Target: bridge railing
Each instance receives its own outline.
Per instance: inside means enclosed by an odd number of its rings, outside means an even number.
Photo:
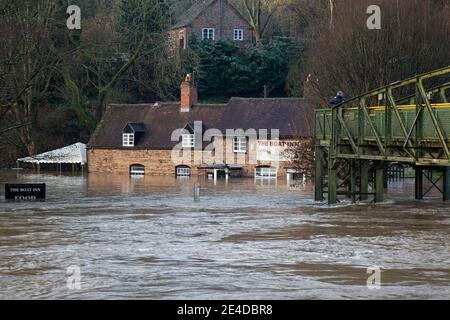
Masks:
[[[333,108],[315,110],[315,128],[316,146],[329,146],[331,158],[360,158],[385,159],[388,161],[419,162],[434,163],[444,165],[450,165],[450,105],[447,98],[450,87],[450,82],[446,81],[442,84],[427,89],[426,83],[435,83],[444,80],[448,80],[450,76],[450,66],[412,78],[400,81],[351,99]],[[410,91],[412,86],[415,94],[399,98],[395,98],[396,90],[401,92]],[[381,101],[383,105],[368,106]]]

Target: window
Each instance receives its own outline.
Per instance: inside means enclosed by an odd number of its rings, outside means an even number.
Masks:
[[[234,40],[237,41],[243,41],[243,29],[234,29]]]
[[[125,147],[134,147],[139,142],[139,138],[145,133],[145,124],[143,123],[127,123],[127,125],[123,128],[122,133],[122,146]]]
[[[145,175],[145,167],[143,165],[139,165],[138,164],[134,165],[131,165],[130,168],[130,175]]]
[[[272,167],[257,167],[255,170],[255,177],[266,178],[276,178],[277,176],[277,169]]]
[[[191,172],[190,173],[190,168],[188,167],[177,167],[176,170],[176,175],[179,177],[185,177],[190,176]]]
[[[185,148],[193,148],[195,146],[195,142],[194,135],[192,134],[184,134],[182,137],[182,147]]]
[[[202,40],[206,40],[206,39],[210,40],[214,40],[215,38],[215,32],[214,28],[206,28],[202,29]]]
[[[179,47],[185,49],[185,34],[184,30],[180,31],[179,32]]]
[[[123,136],[123,146],[126,147],[134,147],[134,134],[132,133],[124,133]]]
[[[247,151],[247,138],[245,137],[235,137],[234,140],[234,144],[233,151],[236,153],[246,153]]]

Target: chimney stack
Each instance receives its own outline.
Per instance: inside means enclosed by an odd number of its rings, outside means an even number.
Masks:
[[[198,103],[198,93],[197,88],[194,82],[193,76],[192,74],[188,74],[183,82],[182,81],[181,88],[181,112],[189,112],[191,107],[196,104]]]

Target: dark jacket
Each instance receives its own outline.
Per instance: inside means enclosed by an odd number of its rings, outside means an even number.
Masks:
[[[345,98],[342,96],[336,96],[332,98],[329,102],[332,107],[333,107],[342,103],[345,102]]]

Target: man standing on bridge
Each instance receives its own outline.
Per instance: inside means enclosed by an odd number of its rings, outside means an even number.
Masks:
[[[334,107],[344,102],[345,102],[345,100],[344,93],[342,91],[338,91],[335,97],[333,97],[330,101],[330,102],[331,107]]]

